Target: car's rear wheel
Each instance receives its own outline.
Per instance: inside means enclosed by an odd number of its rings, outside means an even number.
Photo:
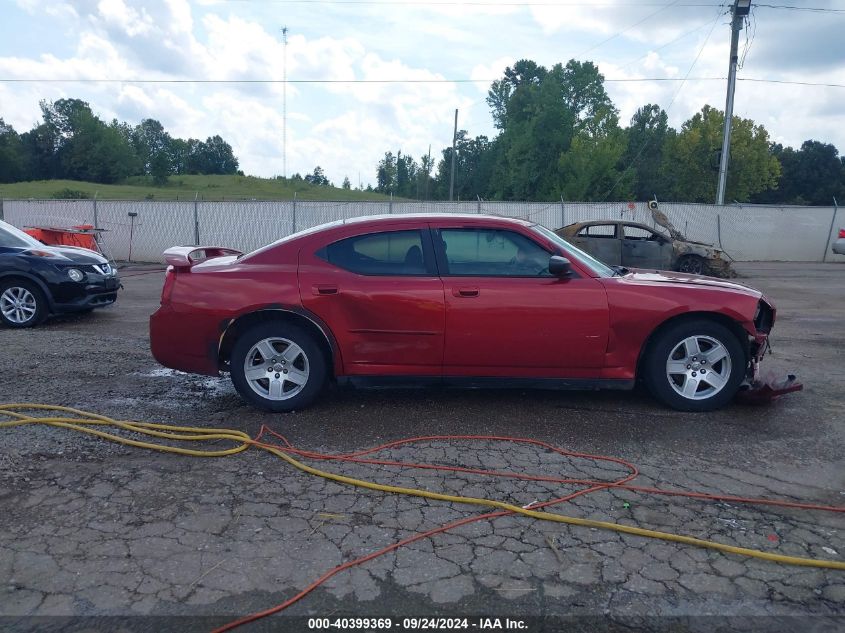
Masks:
[[[231,378],[236,389],[243,398],[255,406],[271,411],[282,412],[304,408],[313,401],[323,388],[327,375],[326,359],[320,347],[310,334],[297,326],[281,322],[269,322],[254,326],[239,336],[232,349],[230,361]]]
[[[35,284],[22,280],[11,280],[0,283],[0,320],[4,325],[15,328],[23,328],[32,327],[42,322],[48,316],[48,306],[43,293]]]
[[[685,255],[678,260],[678,271],[681,272],[700,275],[704,274],[706,267],[705,261],[702,257],[695,255]]]
[[[681,322],[659,333],[651,345],[645,362],[646,382],[652,394],[663,403],[675,409],[686,411],[708,411],[720,408],[729,402],[737,392],[744,377],[746,366],[746,356],[738,338],[730,329],[719,323],[707,319]]]

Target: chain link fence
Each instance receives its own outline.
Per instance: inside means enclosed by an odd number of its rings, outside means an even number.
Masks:
[[[553,229],[576,222],[619,219],[656,226],[646,203],[506,202],[407,202],[255,201],[232,201],[218,202],[196,201],[0,200],[0,217],[15,226],[67,227],[82,224],[93,224],[105,230],[103,241],[109,255],[118,260],[161,262],[163,251],[170,246],[196,244],[225,246],[248,252],[295,232],[332,221],[379,214],[440,213],[487,214],[531,220]],[[845,257],[833,254],[829,248],[840,228],[845,228],[845,210],[833,207],[778,207],[754,205],[733,205],[723,206],[682,203],[660,203],[660,209],[687,239],[717,245],[736,261],[845,261]]]

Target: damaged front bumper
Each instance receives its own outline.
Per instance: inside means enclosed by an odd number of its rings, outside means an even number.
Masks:
[[[764,404],[772,401],[786,394],[803,390],[803,384],[798,381],[796,376],[792,374],[788,374],[785,378],[779,378],[773,373],[769,373],[764,380],[759,379],[746,386],[743,386],[737,394],[736,399],[740,402],[748,404]]]
[[[803,384],[799,382],[794,374],[789,374],[784,378],[771,371],[761,374],[760,363],[767,351],[771,354],[771,348],[768,332],[757,332],[751,344],[751,356],[745,380],[736,396],[737,401],[749,404],[764,404],[772,401],[786,394],[803,390]],[[774,320],[774,310],[772,310],[771,319],[767,324],[770,328]],[[760,317],[759,311],[755,321]]]

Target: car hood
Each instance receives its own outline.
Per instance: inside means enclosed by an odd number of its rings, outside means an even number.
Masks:
[[[721,289],[761,298],[763,293],[758,290],[732,281],[710,277],[676,272],[641,269],[629,269],[629,273],[622,277],[616,277],[612,279],[619,279],[641,285],[652,286],[671,284],[686,286],[696,286]]]
[[[48,246],[44,245],[20,250],[25,253],[33,251],[39,251],[49,253],[54,257],[49,258],[57,263],[94,264],[103,264],[108,263],[108,260],[97,252],[84,248],[68,246]]]

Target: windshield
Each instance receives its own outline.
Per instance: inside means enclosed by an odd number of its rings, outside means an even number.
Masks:
[[[42,247],[42,243],[24,232],[4,222],[0,221],[0,247],[28,248],[35,247]]]
[[[614,270],[585,252],[579,249],[559,236],[557,234],[545,227],[540,225],[534,225],[531,228],[550,240],[558,246],[569,256],[573,257],[585,265],[596,274],[600,277],[610,277],[614,276]]]

